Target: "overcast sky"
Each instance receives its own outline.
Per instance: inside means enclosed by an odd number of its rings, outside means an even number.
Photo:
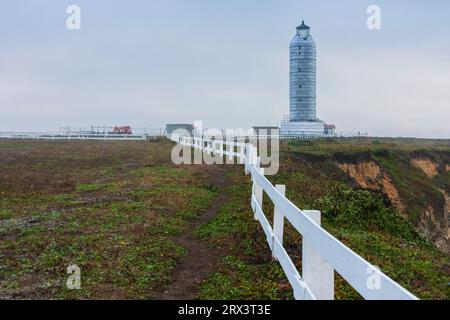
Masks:
[[[374,1],[208,0],[129,0],[125,1],[89,0],[56,1],[52,0],[4,0],[0,7],[0,131],[21,130],[57,130],[59,126],[68,125],[75,127],[103,124],[160,127],[168,123],[189,122],[202,119],[207,127],[232,128],[248,128],[254,125],[276,124],[288,112],[289,43],[302,19],[312,28],[311,32],[318,45],[318,116],[326,122],[336,124],[338,132],[368,131],[370,135],[450,138],[450,4],[449,0],[421,1]],[[81,30],[71,31],[66,28],[66,7],[76,3],[81,9],[82,19]],[[366,9],[371,3],[381,7],[382,30],[368,31]]]

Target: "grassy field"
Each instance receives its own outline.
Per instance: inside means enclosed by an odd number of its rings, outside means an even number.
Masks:
[[[150,143],[90,142],[22,142],[0,141],[0,274],[0,297],[25,299],[34,298],[44,299],[87,298],[111,299],[154,298],[164,286],[170,283],[174,266],[187,252],[172,239],[180,234],[188,221],[197,217],[201,211],[208,207],[215,194],[210,172],[205,167],[175,168],[170,163],[171,144],[164,141]],[[67,278],[66,269],[71,264],[77,264],[82,270],[82,290],[66,290],[65,282]]]
[[[170,161],[171,143],[165,140],[150,142],[34,142],[0,140],[0,298],[31,299],[159,299],[177,297],[176,291],[189,290],[188,298],[219,299],[292,299],[291,289],[278,263],[273,261],[259,224],[254,221],[249,203],[251,188],[249,178],[244,175],[242,166],[173,166]],[[287,196],[301,208],[322,210],[324,227],[353,249],[421,298],[449,299],[450,259],[417,233],[412,220],[399,213],[383,193],[360,189],[335,163],[341,158],[359,159],[369,156],[390,159],[394,167],[404,154],[429,152],[441,156],[450,150],[448,141],[373,140],[341,141],[297,142],[282,145],[281,171],[272,181],[287,184]],[[301,266],[301,239],[288,225],[285,245],[297,264]],[[82,271],[82,290],[68,290],[65,285],[67,266],[77,264]],[[340,299],[359,298],[358,294],[337,276],[336,297]],[[425,200],[435,191],[426,188],[437,184],[446,188],[449,176],[443,175],[422,183]],[[417,171],[404,173],[402,162],[398,168],[399,179],[416,179],[411,172],[425,180]],[[269,217],[272,209],[266,198],[264,205]]]

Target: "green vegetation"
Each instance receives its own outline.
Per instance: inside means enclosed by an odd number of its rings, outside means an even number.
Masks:
[[[391,150],[409,152],[416,152],[422,150],[426,150],[436,152],[449,152],[450,140],[400,138],[340,138],[338,139],[326,139],[314,141],[302,140],[296,140],[290,141],[283,145],[284,151],[299,152],[320,155],[333,155],[340,153],[347,155],[359,154],[363,152],[376,152],[380,150]]]
[[[351,140],[297,141],[282,144],[281,165],[279,174],[270,178],[273,183],[287,184],[287,197],[301,208],[321,210],[323,227],[352,249],[419,297],[425,299],[450,299],[449,277],[450,259],[419,234],[413,224],[414,219],[408,219],[394,207],[385,195],[378,191],[360,189],[336,164],[341,161],[356,162],[374,160],[392,175],[393,181],[409,210],[421,210],[430,203],[442,205],[442,195],[434,183],[449,184],[448,172],[441,172],[433,179],[428,178],[421,170],[410,165],[410,157],[417,154],[418,149],[422,155],[436,154],[437,150],[444,161],[450,162],[449,141],[384,140]],[[253,213],[248,206],[250,186],[247,179],[239,176],[238,170],[234,176],[235,186],[228,189],[232,200],[224,206],[217,217],[197,231],[199,237],[206,238],[218,248],[225,248],[229,255],[220,265],[219,270],[205,282],[200,293],[203,298],[219,298],[223,296],[237,299],[254,298],[266,298],[287,299],[292,298],[292,294],[278,264],[270,259],[270,253],[259,225],[253,221]],[[291,226],[287,225],[285,233],[285,247],[301,271],[301,239]],[[337,274],[336,279],[336,299],[361,299],[359,295]],[[265,198],[263,207],[267,217],[271,219],[273,208]],[[261,277],[266,281],[260,282]],[[220,292],[215,293],[214,288]]]
[[[219,268],[223,271],[214,273],[202,287],[199,296],[200,299],[226,300],[249,299],[278,300],[283,293],[287,298],[292,298],[286,291],[287,285],[280,286],[280,283],[285,283],[283,271],[274,263],[266,264],[257,264],[245,262],[234,256],[226,256],[223,259]],[[270,276],[262,279],[261,274]],[[229,270],[234,270],[234,272],[229,272]]]
[[[316,200],[316,208],[323,212],[323,226],[340,239],[356,252],[378,266],[391,277],[422,298],[436,298],[449,299],[448,276],[447,270],[450,261],[448,257],[438,251],[433,245],[422,238],[411,223],[402,216],[397,210],[392,207],[384,196],[374,192],[365,190],[334,190],[327,196]]]
[[[200,289],[199,298],[204,299],[293,299],[292,290],[278,262],[272,260],[270,251],[265,241],[265,237],[258,223],[254,222],[252,210],[249,206],[250,192],[250,185],[247,177],[242,174],[242,167],[233,168],[231,177],[231,185],[226,191],[229,195],[229,201],[220,209],[219,214],[208,223],[199,227],[195,233],[198,237],[212,244],[223,256],[216,271],[204,282]]]
[[[76,191],[82,193],[86,193],[100,191],[105,190],[113,192],[113,191],[117,191],[119,188],[119,186],[114,184],[81,184],[76,187]]]
[[[340,227],[355,230],[369,232],[383,232],[393,235],[406,241],[423,243],[423,240],[410,222],[406,219],[395,209],[390,204],[388,199],[382,195],[369,190],[338,189],[336,190],[331,190],[329,194],[317,200],[314,207],[322,212],[325,223],[335,228]]]
[[[7,209],[3,209],[1,210],[0,211],[0,220],[7,219],[11,218],[13,215],[12,211],[11,211]]]

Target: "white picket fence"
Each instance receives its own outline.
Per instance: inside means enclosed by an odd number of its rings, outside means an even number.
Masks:
[[[321,212],[301,210],[285,197],[285,185],[273,185],[264,175],[264,169],[260,167],[260,160],[257,153],[257,148],[251,144],[228,141],[220,141],[194,137],[172,135],[171,139],[181,145],[194,148],[211,154],[238,158],[240,163],[245,164],[246,173],[251,175],[253,185],[252,189],[251,206],[255,214],[255,218],[261,225],[274,258],[280,263],[293,289],[295,300],[334,300],[334,271],[338,272],[364,299],[377,300],[418,300],[416,297],[386,275],[350,249],[320,226],[321,222]],[[302,275],[298,270],[283,246],[283,233],[285,220],[289,221],[292,225],[302,236]],[[274,204],[273,226],[271,226],[263,210],[263,197],[265,193]]]

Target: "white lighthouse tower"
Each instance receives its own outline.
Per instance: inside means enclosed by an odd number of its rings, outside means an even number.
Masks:
[[[308,138],[321,137],[325,135],[325,123],[316,117],[316,55],[317,53],[316,44],[310,33],[310,28],[303,22],[297,29],[296,34],[290,44],[290,109],[289,118],[281,122],[281,136],[296,136]]]

